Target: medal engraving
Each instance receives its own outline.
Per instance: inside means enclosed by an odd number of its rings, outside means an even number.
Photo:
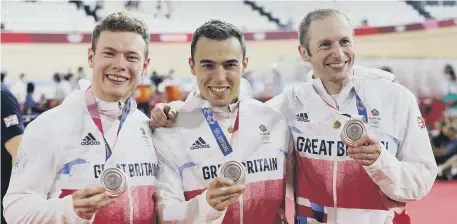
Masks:
[[[334,121],[332,125],[333,127],[333,128],[337,129],[341,126],[341,122],[339,121]]]
[[[103,182],[105,183],[106,188],[108,188],[110,190],[115,190],[120,188],[122,183],[122,178],[119,174],[115,173],[108,173],[104,178]]]
[[[363,134],[363,127],[358,124],[350,124],[347,128],[347,136],[352,140],[357,140],[361,138]]]
[[[105,188],[108,195],[113,197],[117,197],[123,194],[125,191],[127,187],[127,179],[124,173],[118,168],[108,168],[104,170],[100,176],[100,180],[103,187]]]
[[[340,136],[342,140],[345,144],[349,146],[353,146],[354,142],[358,140],[367,135],[367,131],[366,127],[362,121],[360,120],[354,119],[350,119],[343,127],[343,128],[342,132]]]
[[[235,182],[238,182],[241,176],[241,172],[242,172],[240,168],[236,165],[228,165],[224,171],[224,177],[230,179]]]
[[[243,184],[246,180],[247,171],[243,164],[237,161],[231,160],[226,162],[219,168],[218,175],[219,176],[232,180],[235,184]]]

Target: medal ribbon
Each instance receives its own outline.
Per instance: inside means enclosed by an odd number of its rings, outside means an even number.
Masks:
[[[226,156],[233,152],[233,150],[226,137],[223,131],[220,127],[218,123],[214,118],[214,116],[210,108],[202,108],[202,112],[218,145],[223,155]],[[237,114],[234,125],[233,132],[231,133],[235,133],[239,128],[239,107],[237,113]]]
[[[105,137],[98,105],[93,94],[93,92],[90,86],[86,91],[84,97],[85,95],[85,100],[86,106],[90,116],[94,123],[95,124],[102,135],[105,145],[105,149],[106,153],[105,158],[105,162],[109,159],[112,154],[112,150],[108,143],[107,142]],[[122,111],[121,119],[117,130],[116,137],[113,147],[114,148],[116,144],[118,139],[119,133],[122,127],[131,108],[131,98],[129,98],[127,102]]]
[[[356,105],[358,112],[359,115],[363,116],[363,121],[364,123],[368,122],[367,112],[366,108],[363,103],[361,99],[357,93],[354,88],[350,91],[352,91],[355,93],[356,101]],[[341,115],[349,117],[351,117],[350,115],[340,112],[336,107],[331,104],[321,96],[315,87],[313,85],[314,90],[324,102],[327,106],[331,108]]]
[[[368,119],[366,107],[364,105],[360,97],[357,93],[354,88],[350,91],[354,91],[356,99],[356,105],[358,112],[359,115],[363,116],[363,122],[366,123],[368,122]],[[313,85],[314,90],[325,103],[328,106],[333,109],[338,113],[344,116],[351,117],[350,115],[341,113],[342,112],[338,111],[336,107],[331,104],[322,97],[314,86]],[[388,134],[385,134],[389,137],[398,145],[399,144],[399,140],[396,138]]]

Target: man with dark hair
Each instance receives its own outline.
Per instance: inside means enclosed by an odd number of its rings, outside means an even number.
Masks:
[[[307,82],[301,85],[292,87],[266,103],[275,110],[279,110],[286,116],[288,124],[292,131],[295,148],[294,196],[298,223],[366,223],[375,224],[410,222],[405,210],[405,203],[422,199],[430,190],[437,175],[437,166],[434,159],[426,126],[418,107],[415,96],[403,86],[392,82],[394,78],[393,74],[384,71],[354,65],[355,55],[354,31],[347,17],[341,12],[331,9],[318,9],[307,14],[300,24],[299,31],[300,42],[298,49],[303,60],[310,63],[313,69],[307,76]],[[165,109],[160,107],[152,112],[152,127],[171,125],[165,119],[175,117],[175,113],[170,113],[170,105]]]
[[[287,174],[291,174],[291,156],[293,148],[289,129],[283,116],[260,102],[251,98],[249,94],[240,93],[241,76],[247,67],[248,61],[243,33],[231,24],[216,20],[210,20],[195,31],[191,45],[191,54],[188,61],[191,72],[197,78],[198,90],[189,94],[188,98],[179,111],[180,115],[177,119],[174,127],[169,129],[163,128],[156,129],[153,138],[161,172],[158,174],[159,190],[156,196],[157,209],[160,220],[165,223],[281,223],[285,218],[284,214],[286,185]],[[238,144],[242,142],[249,144]]]
[[[12,174],[9,190],[3,201],[5,219],[11,223],[156,223],[153,197],[155,176],[158,168],[147,117],[137,109],[136,103],[130,96],[137,86],[149,63],[148,52],[149,33],[146,24],[121,12],[109,15],[96,26],[93,33],[92,46],[88,51],[89,66],[92,70],[92,81],[80,80],[80,89],[73,91],[61,105],[45,112],[27,126]]]

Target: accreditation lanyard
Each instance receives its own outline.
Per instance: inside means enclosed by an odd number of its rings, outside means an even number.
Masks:
[[[226,137],[223,131],[220,127],[218,123],[215,119],[213,114],[210,108],[202,108],[201,110],[205,118],[206,122],[207,122],[214,137],[223,155],[226,156],[232,153],[234,151],[233,150]],[[238,109],[234,125],[233,132],[231,133],[235,133],[239,128],[239,107]]]
[[[105,152],[106,150],[105,158],[105,162],[109,159],[112,154],[112,150],[108,143],[107,142],[105,137],[98,105],[93,94],[93,92],[90,87],[86,90],[85,95],[85,100],[86,106],[90,116],[94,123],[95,124],[102,135],[105,145]],[[117,130],[116,137],[113,147],[113,150],[116,144],[118,139],[119,133],[126,119],[126,118],[130,111],[131,105],[131,98],[129,98],[127,102],[122,111],[121,119]]]
[[[363,122],[368,122],[367,110],[361,99],[353,87],[351,91],[355,92],[354,93],[356,98],[356,105],[358,112],[358,114],[364,118]],[[322,97],[314,86],[313,85],[314,90],[324,102],[327,106],[333,109],[338,113],[344,116],[351,117],[350,115],[341,113],[337,108]]]

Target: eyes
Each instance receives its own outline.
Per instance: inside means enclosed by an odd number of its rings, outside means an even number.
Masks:
[[[134,55],[129,55],[126,57],[127,61],[132,62],[136,62],[140,60],[140,58],[138,56]],[[114,52],[106,51],[102,53],[103,56],[107,58],[111,58],[115,56]]]
[[[205,63],[201,65],[201,67],[207,70],[211,70],[215,68],[216,65],[212,63]],[[225,70],[229,70],[233,69],[237,67],[237,64],[235,63],[225,63],[227,64],[223,64],[223,66]]]
[[[332,46],[332,42],[328,41],[326,41],[322,42],[319,46],[319,48],[328,49],[330,49]],[[349,46],[352,43],[347,39],[343,39],[339,41],[339,45],[343,47]]]

